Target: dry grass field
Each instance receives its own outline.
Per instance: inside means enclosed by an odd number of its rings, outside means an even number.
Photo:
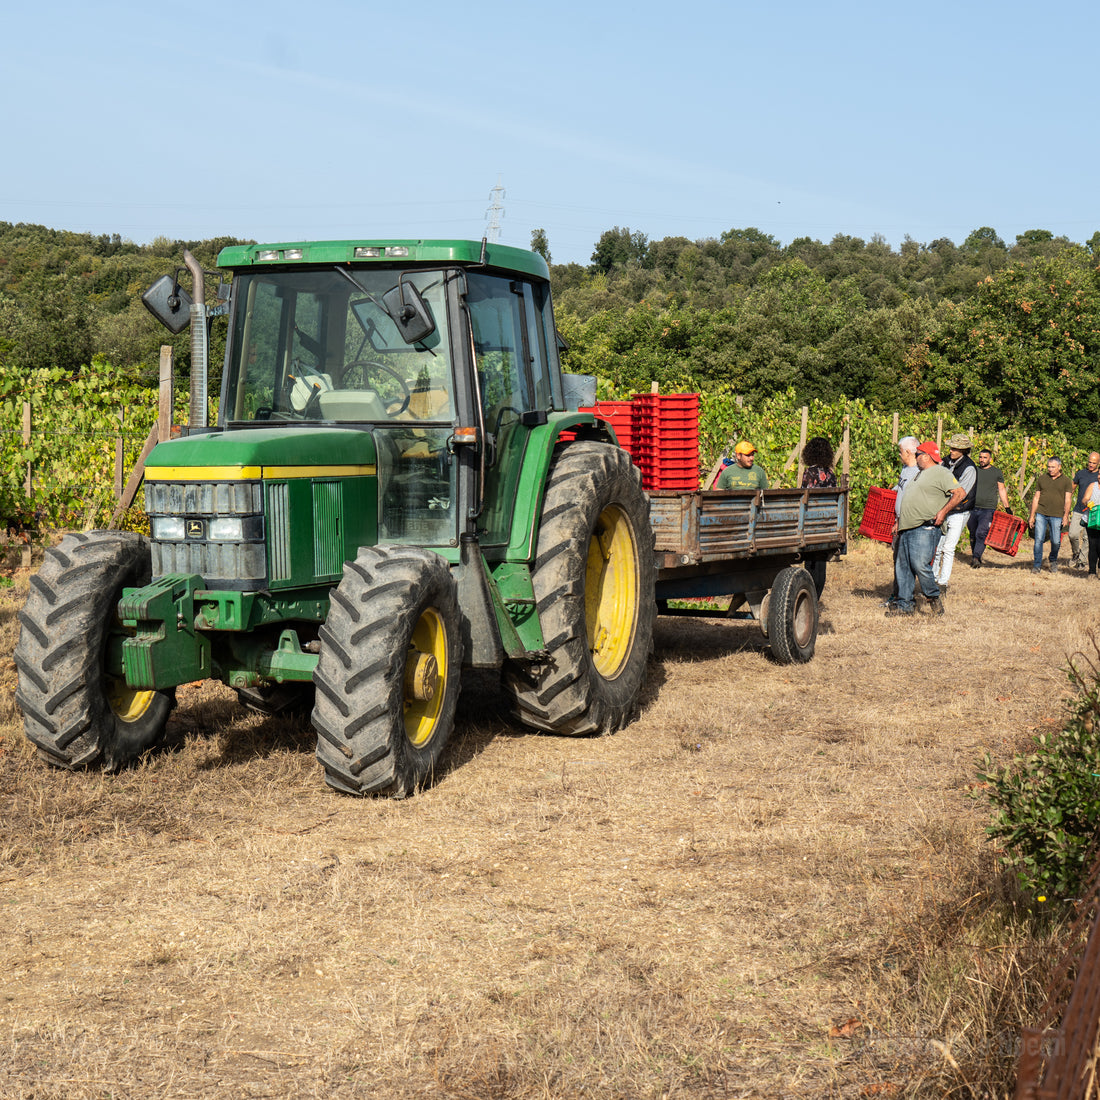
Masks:
[[[503,719],[494,677],[470,678],[444,771],[432,789],[404,802],[342,798],[323,786],[308,727],[247,714],[223,688],[182,688],[166,747],[122,775],[67,774],[40,765],[21,734],[11,658],[27,576],[0,592],[0,1096],[41,1099],[302,1097],[643,1098],[1001,1096],[1010,1088],[1015,1028],[1038,1004],[1059,931],[1028,916],[1000,875],[983,831],[989,808],[969,795],[984,750],[1004,758],[1032,732],[1057,725],[1068,685],[1062,669],[1097,618],[1100,587],[1076,574],[1032,576],[1028,560],[989,554],[994,566],[977,572],[959,555],[944,619],[885,620],[889,548],[860,541],[830,572],[815,660],[803,667],[772,664],[754,626],[719,620],[661,619],[641,718],[614,738],[575,740],[524,733]]]

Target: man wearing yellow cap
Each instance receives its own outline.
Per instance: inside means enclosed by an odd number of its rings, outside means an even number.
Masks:
[[[719,476],[716,487],[720,490],[750,490],[765,489],[769,487],[767,477],[762,468],[755,465],[756,448],[749,442],[742,439],[734,449],[735,463],[725,467]]]

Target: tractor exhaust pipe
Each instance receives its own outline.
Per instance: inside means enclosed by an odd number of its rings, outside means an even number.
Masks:
[[[204,275],[200,265],[189,250],[184,250],[184,261],[193,281],[190,315],[191,357],[189,431],[203,430],[207,429],[208,391],[208,346],[209,334],[205,301]]]

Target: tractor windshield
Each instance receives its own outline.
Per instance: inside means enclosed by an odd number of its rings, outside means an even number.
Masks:
[[[452,422],[454,415],[452,378],[444,292],[445,272],[356,269],[332,268],[308,270],[255,270],[236,275],[235,307],[222,412],[223,422],[399,423],[413,421]],[[421,339],[406,343],[409,330],[401,324],[401,307],[417,291],[432,327]]]

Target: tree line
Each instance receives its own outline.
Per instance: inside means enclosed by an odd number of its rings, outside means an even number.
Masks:
[[[650,242],[643,233],[617,227],[600,236],[588,266],[550,263],[559,327],[569,347],[563,356],[568,370],[598,375],[602,397],[622,397],[658,382],[662,389],[738,394],[753,403],[790,388],[801,402],[860,398],[876,409],[938,412],[997,430],[1011,427],[1034,433],[1059,432],[1087,447],[1094,443],[1100,408],[1096,366],[1100,358],[1100,231],[1084,245],[1039,229],[1022,233],[1010,247],[989,226],[974,230],[960,246],[945,238],[924,245],[907,237],[896,251],[878,236],[868,241],[839,234],[828,244],[802,237],[785,246],[757,229],[732,229],[717,239],[692,241],[679,237]],[[541,229],[532,234],[532,247],[550,259],[549,241]]]
[[[243,242],[227,237],[201,241],[170,240],[161,236],[148,245],[137,245],[116,234],[96,235],[0,221],[0,371],[20,378],[41,370],[58,370],[74,378],[90,370],[96,357],[111,364],[135,383],[156,384],[160,345],[172,342],[179,375],[185,378],[190,365],[190,342],[186,332],[174,338],[154,320],[141,303],[140,296],[157,278],[183,265],[183,250],[190,249],[204,269],[213,270],[218,252],[227,245]],[[214,326],[219,349],[224,349],[224,326]]]
[[[549,261],[566,369],[598,376],[601,397],[622,397],[651,387],[741,396],[748,404],[788,390],[802,403],[857,398],[876,409],[942,413],[995,430],[1011,427],[1035,434],[1055,431],[1091,447],[1100,410],[1096,365],[1100,357],[1100,230],[1083,244],[1037,229],[1020,234],[1010,246],[989,226],[976,229],[959,245],[944,237],[926,244],[907,237],[896,250],[883,239],[838,235],[827,243],[802,237],[786,245],[756,228],[731,229],[712,239],[669,237],[652,241],[641,231],[615,226],[596,240],[589,264],[553,264],[546,231],[534,231],[530,244]],[[99,357],[135,383],[155,382],[160,344],[173,342],[180,386],[184,386],[191,353],[186,333],[172,339],[142,307],[139,294],[159,276],[181,265],[186,247],[210,270],[220,249],[238,238],[186,241],[162,239],[138,246],[114,234],[102,236],[0,221],[0,371],[17,378],[35,370],[59,370],[76,378]],[[211,365],[219,365],[225,326],[216,326]]]

